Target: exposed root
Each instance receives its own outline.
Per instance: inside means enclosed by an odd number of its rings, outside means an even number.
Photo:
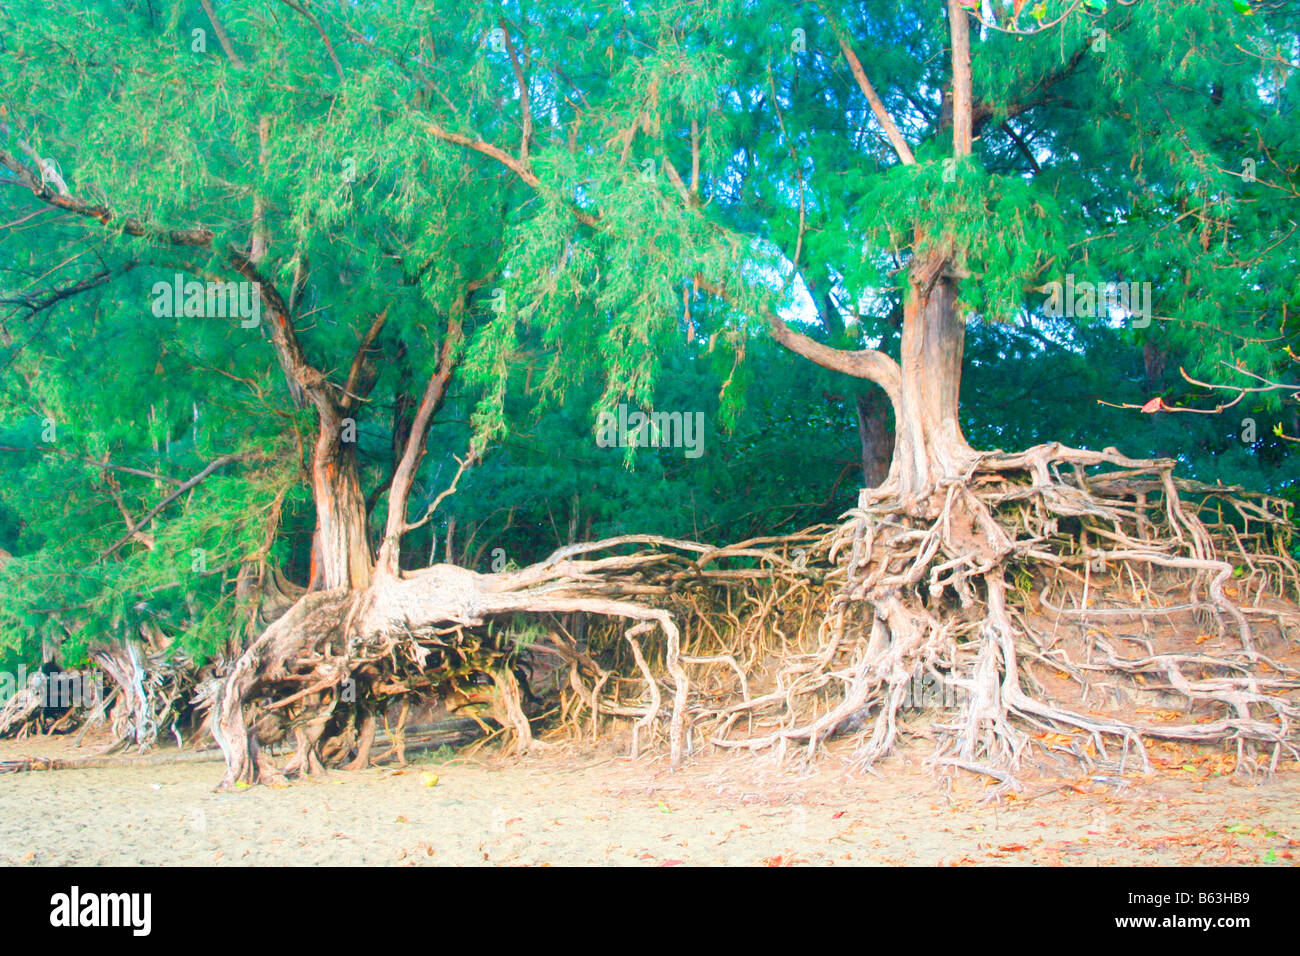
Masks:
[[[77,746],[92,727],[107,722],[112,739],[101,751],[106,754],[133,746],[142,753],[155,743],[160,734],[166,734],[182,743],[190,710],[188,701],[200,672],[185,656],[171,654],[147,637],[145,642],[121,641],[93,646],[88,654],[92,666],[79,670],[33,673],[26,684],[0,708],[0,737],[22,737],[30,733],[67,733],[77,729]]]
[[[544,562],[518,571],[487,575],[446,564],[400,576],[381,575],[365,592],[323,592],[306,595],[256,639],[236,662],[213,698],[212,733],[227,759],[226,787],[290,773],[315,773],[323,769],[317,752],[345,692],[352,691],[355,699],[457,689],[456,678],[495,672],[496,698],[522,749],[533,742],[515,678],[499,667],[510,655],[485,645],[470,632],[492,619],[521,614],[584,614],[626,619],[657,626],[664,636],[666,667],[677,682],[668,726],[673,763],[680,762],[689,685],[680,661],[680,634],[670,612],[623,598],[638,591],[642,572],[652,565],[687,564],[672,553],[611,555],[589,559],[582,556],[627,545],[653,545],[690,551],[711,551],[702,545],[648,536],[631,536],[561,549]],[[264,748],[291,731],[296,735],[296,754],[283,771],[273,768]],[[257,700],[286,693],[261,705]]]
[[[1284,501],[1174,479],[1172,460],[1144,461],[1052,444],[1015,454],[987,453],[925,495],[866,490],[843,524],[719,548],[647,535],[564,547],[539,565],[489,576],[446,564],[396,577],[382,575],[366,592],[307,594],[263,633],[234,665],[215,699],[213,731],[227,759],[226,785],[321,770],[326,762],[366,765],[376,714],[387,701],[443,697],[480,705],[525,748],[536,745],[519,680],[523,665],[555,671],[561,685],[557,725],[585,734],[630,724],[633,755],[665,743],[673,766],[698,746],[814,756],[830,736],[855,736],[854,765],[867,770],[892,751],[918,709],[939,708],[934,765],[987,774],[1009,789],[1025,756],[1124,770],[1149,768],[1151,740],[1217,742],[1235,746],[1241,768],[1274,769],[1282,755],[1299,758],[1300,616],[1284,599],[1300,596],[1300,571],[1285,551],[1292,529]],[[525,651],[491,630],[522,615],[546,632]],[[296,754],[283,769],[275,769],[264,747],[292,735]]]
[[[1080,761],[1126,769],[1150,767],[1143,739],[1235,742],[1242,760],[1257,751],[1299,757],[1295,665],[1295,611],[1266,595],[1295,596],[1300,589],[1296,565],[1283,550],[1290,530],[1284,502],[1173,479],[1173,461],[1131,461],[1112,449],[1097,453],[1047,444],[1018,455],[985,455],[967,474],[942,483],[927,500],[901,501],[887,489],[863,493],[858,508],[813,551],[825,550],[832,589],[813,653],[777,656],[770,691],[723,708],[702,709],[697,718],[717,746],[756,750],[802,743],[810,754],[834,730],[854,731],[859,741],[854,763],[866,769],[893,749],[903,711],[941,702],[914,699],[924,675],[938,673],[961,697],[945,709],[935,762],[1000,774],[1017,766],[1030,744],[1066,736]],[[1208,622],[1226,648],[1213,654],[1170,649],[1126,658],[1087,624],[1162,615],[1191,637]],[[1182,718],[1164,722],[1133,720],[1123,708],[1087,704],[1087,691],[1103,673],[1128,682],[1127,698],[1173,691],[1184,701]],[[1080,606],[1030,620],[1025,597],[1067,578]],[[1086,674],[1082,699],[1046,694],[1034,670],[1045,667],[1056,673]],[[1066,633],[1084,627],[1086,660],[1075,660]],[[1101,607],[1097,601],[1126,586],[1131,590],[1125,607]],[[738,713],[765,731],[733,732]],[[1280,644],[1276,658],[1261,653],[1262,633]],[[1163,687],[1142,679],[1144,674],[1164,677]],[[1177,718],[1166,701],[1160,717]]]

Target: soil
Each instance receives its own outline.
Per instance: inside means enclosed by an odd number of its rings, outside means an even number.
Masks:
[[[258,786],[231,793],[213,792],[223,770],[220,761],[160,762],[159,756],[116,766],[0,774],[0,863],[35,865],[790,865],[1146,865],[1295,864],[1300,861],[1300,766],[1287,761],[1269,781],[1225,773],[1232,759],[1221,752],[1156,743],[1154,773],[1025,778],[1022,791],[990,802],[994,782],[965,772],[939,776],[922,766],[929,745],[917,739],[877,766],[880,776],[845,774],[846,751],[833,748],[808,772],[772,763],[772,757],[696,756],[672,773],[661,756],[631,761],[610,746],[578,750],[571,744],[537,755],[416,758],[408,767],[341,772],[283,787]],[[0,762],[24,756],[66,757],[74,754],[69,737],[0,741]]]

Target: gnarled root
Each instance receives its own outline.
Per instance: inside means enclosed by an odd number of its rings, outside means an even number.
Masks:
[[[663,739],[675,767],[693,746],[814,755],[831,736],[855,736],[854,764],[867,770],[892,751],[918,710],[939,708],[934,763],[988,774],[1010,787],[1025,755],[1123,770],[1149,767],[1151,740],[1235,743],[1237,766],[1276,765],[1282,754],[1300,757],[1300,613],[1283,599],[1300,597],[1300,571],[1284,549],[1292,530],[1284,501],[1175,479],[1173,462],[1045,445],[1017,454],[986,454],[924,494],[866,490],[843,524],[718,548],[649,535],[567,546],[535,566],[488,576],[446,564],[398,576],[381,574],[366,592],[307,594],[242,654],[214,697],[212,729],[227,759],[226,785],[320,770],[327,762],[366,765],[374,721],[381,700],[447,694],[473,699],[463,685],[477,674],[492,678],[495,717],[525,750],[534,738],[513,673],[517,655],[484,636],[490,625],[524,615],[552,626],[529,654],[557,662],[568,679],[561,691],[560,723],[597,734],[605,721],[631,722],[633,754]],[[277,770],[264,747],[292,735],[296,756]],[[581,641],[566,632],[560,617],[576,615],[590,625]]]
[[[1295,610],[1275,598],[1300,592],[1300,575],[1283,548],[1289,529],[1284,502],[1173,479],[1173,461],[1131,461],[1112,449],[1096,452],[1044,445],[1018,455],[985,455],[967,474],[942,482],[927,499],[898,500],[889,488],[863,493],[858,507],[814,549],[832,583],[813,653],[775,654],[768,691],[743,702],[697,712],[716,746],[756,750],[802,743],[811,754],[829,733],[849,731],[858,735],[855,763],[867,769],[892,749],[904,711],[943,703],[947,720],[937,726],[935,763],[986,772],[1007,782],[1031,742],[1045,751],[1065,748],[1086,764],[1147,768],[1143,738],[1236,743],[1242,762],[1258,751],[1299,756]],[[1045,609],[1063,579],[1079,606],[1040,613],[1024,599],[1039,589]],[[1096,624],[1138,621],[1151,635],[1121,638],[1097,632]],[[949,700],[916,700],[928,676],[941,677]],[[1113,705],[1088,699],[1099,687],[1123,682]],[[1212,636],[1196,634],[1208,623],[1215,629],[1216,652],[1189,650]],[[1158,721],[1135,719],[1132,704],[1145,698]],[[772,729],[741,734],[733,730],[739,716]],[[1144,653],[1126,656],[1116,650],[1117,640],[1136,642]],[[1264,654],[1261,635],[1281,641],[1274,656]]]
[[[676,678],[669,734],[674,763],[681,760],[683,728],[689,685],[679,660],[679,632],[669,612],[623,598],[624,580],[636,579],[649,566],[680,563],[672,553],[610,555],[586,560],[583,555],[630,545],[653,544],[690,550],[709,550],[694,544],[641,535],[563,548],[541,563],[516,571],[487,575],[446,564],[398,576],[380,575],[366,591],[308,593],[264,631],[238,659],[211,698],[211,729],[228,763],[223,787],[322,770],[321,744],[347,691],[389,696],[419,692],[436,692],[483,664],[474,662],[494,657],[471,632],[492,620],[522,613],[543,614],[581,613],[633,620],[655,626],[663,633],[668,671]],[[518,685],[510,671],[497,669],[495,685],[503,720],[514,729],[520,750],[534,743]],[[283,769],[275,768],[265,747],[293,731],[296,754]],[[334,745],[332,753],[343,759],[351,748]]]

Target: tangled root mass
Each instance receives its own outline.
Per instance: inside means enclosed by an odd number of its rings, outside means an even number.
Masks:
[[[366,591],[304,594],[201,692],[210,728],[227,760],[226,786],[368,763],[377,728],[400,705],[399,729],[413,709],[439,699],[490,717],[511,732],[519,749],[540,746],[527,711],[538,673],[546,675],[553,725],[588,735],[629,728],[633,753],[665,748],[674,766],[704,747],[813,757],[830,737],[850,735],[854,766],[872,769],[925,710],[936,766],[958,766],[1015,784],[1014,773],[1027,757],[1125,770],[1149,769],[1148,742],[1158,739],[1228,744],[1240,768],[1274,769],[1282,755],[1300,758],[1297,716],[1300,569],[1286,551],[1293,529],[1284,500],[1176,479],[1171,460],[1132,460],[1112,449],[1089,451],[1048,444],[1017,454],[980,454],[965,473],[939,482],[924,495],[901,496],[888,485],[866,491],[840,524],[720,547],[638,534],[565,547],[537,565],[490,575],[448,565],[378,577]],[[284,766],[267,749],[279,742],[293,749]]]

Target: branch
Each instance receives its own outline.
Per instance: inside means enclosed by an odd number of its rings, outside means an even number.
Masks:
[[[541,181],[532,171],[530,167],[508,153],[485,141],[449,131],[433,120],[427,118],[423,124],[425,130],[435,137],[451,143],[463,146],[497,161],[513,172],[528,185],[540,193],[542,189]],[[598,227],[598,217],[586,212],[579,207],[571,204],[571,211],[578,221],[590,227]]]
[[[385,308],[374,320],[356,350],[343,390],[341,405],[344,409],[349,409],[363,397],[356,393],[363,390],[360,385],[361,379],[365,366],[365,359],[371,345],[385,326],[389,309]]]
[[[442,403],[455,368],[454,355],[461,338],[461,326],[458,319],[452,318],[442,344],[437,369],[429,379],[412,423],[403,452],[390,484],[388,510],[384,537],[376,563],[377,572],[396,574],[399,566],[401,536],[407,531],[420,526],[431,516],[438,503],[455,489],[455,485],[431,504],[423,519],[413,525],[407,524],[406,518],[411,488],[427,447],[427,436],[430,420]],[[474,457],[472,453],[465,461],[470,462]]]
[[[126,217],[116,214],[104,204],[81,200],[67,193],[51,190],[44,179],[33,175],[29,169],[9,151],[0,148],[0,165],[9,170],[39,199],[51,206],[94,219],[126,235],[152,238],[170,245],[188,247],[210,247],[214,238],[213,231],[205,227],[193,227],[177,229],[152,229],[143,221],[134,217]]]
[[[51,447],[45,448],[39,447],[27,448],[11,446],[0,446],[0,451],[19,452],[30,452],[37,451],[48,454],[54,454],[73,460],[93,465],[98,468],[104,468],[176,485],[182,484],[180,480],[168,476],[130,467],[113,464],[109,462],[76,455]]]
[[[1006,132],[1028,161],[1034,173],[1041,173],[1041,169],[1040,165],[1032,153],[1026,141],[1014,130],[1009,121],[1005,121],[1000,124],[1001,129]]]
[[[438,494],[428,507],[422,518],[413,523],[405,525],[405,530],[409,531],[417,529],[429,521],[442,501],[454,494],[457,489],[459,480],[467,469],[477,462],[476,453],[472,449],[463,460],[457,456],[458,470],[448,488]]]
[[[242,71],[246,66],[234,49],[230,40],[216,14],[210,0],[200,0],[202,8],[210,21],[220,44],[234,68]]]
[[[309,363],[291,318],[289,308],[274,285],[266,281],[250,258],[237,247],[232,244],[227,251],[227,258],[234,270],[248,280],[256,284],[262,301],[268,314],[271,341],[279,362],[289,382],[291,390],[298,389],[309,398],[322,414],[332,415],[337,411],[336,404],[328,388],[328,382],[324,374]]]
[[[253,452],[220,456],[195,475],[182,483],[144,516],[121,538],[98,556],[97,561],[102,561],[126,544],[169,504],[200,483],[215,471],[231,463],[253,457]]]
[[[793,141],[785,124],[770,65],[768,71],[768,80],[772,93],[773,103],[782,135],[786,141],[788,149],[797,177],[799,204],[799,221],[795,249],[791,258],[792,270],[786,285],[799,273],[799,264],[806,227],[806,206],[804,178],[801,163]],[[693,148],[695,143],[693,137]]]
[[[948,14],[952,47],[953,99],[953,145],[955,157],[965,157],[971,154],[973,121],[972,108],[972,80],[969,23],[966,10],[960,0],[948,0]]]
[[[287,6],[304,16],[313,26],[323,42],[340,82],[345,80],[344,71],[326,32],[320,22],[305,5],[300,5],[290,0],[280,0]]]
[[[540,189],[540,181],[527,165],[499,148],[485,141],[447,130],[431,118],[423,123],[425,129],[434,136],[445,141],[463,146],[496,160],[518,175],[524,182],[536,189]]]
[[[260,297],[269,314],[272,343],[282,368],[289,380],[290,390],[300,389],[323,411],[333,411],[334,403],[326,388],[326,377],[308,362],[291,320],[289,308],[275,287],[262,276],[251,256],[253,250],[246,252],[231,244],[224,255],[234,271],[257,285]],[[215,233],[206,227],[193,227],[156,231],[137,218],[118,215],[105,204],[87,202],[74,196],[54,193],[22,163],[8,151],[0,149],[0,166],[10,169],[37,198],[50,205],[99,221],[123,234],[150,238],[173,246],[213,249]],[[295,392],[295,403],[301,397]]]
[[[872,111],[902,163],[906,165],[915,165],[917,160],[891,116],[870,82],[860,61],[850,44],[847,34],[824,6],[823,11],[835,35],[859,87],[867,99]]]
[[[1246,369],[1233,366],[1226,362],[1218,363],[1264,383],[1260,386],[1250,387],[1208,383],[1192,378],[1180,365],[1180,374],[1189,384],[1212,390],[1223,390],[1236,393],[1236,397],[1211,409],[1176,407],[1165,404],[1162,397],[1157,397],[1142,405],[1127,403],[1113,403],[1098,399],[1098,403],[1110,407],[1139,410],[1148,414],[1161,412],[1217,415],[1243,401],[1247,395],[1278,391],[1290,392],[1300,398],[1300,385],[1272,381]],[[1299,442],[1300,438],[1285,435],[1278,431],[1277,436],[1289,442]]]
[[[885,390],[896,406],[901,398],[901,371],[897,362],[884,352],[872,349],[850,351],[835,349],[791,328],[778,314],[765,307],[760,310],[768,325],[769,333],[778,343],[824,368],[871,381]],[[721,299],[734,307],[735,303],[725,288],[698,277],[699,288]]]
[[[250,244],[249,259],[254,265],[259,264],[265,256],[269,242],[266,231],[265,224],[267,205],[261,194],[255,191],[253,198],[253,217]],[[263,114],[258,117],[257,131],[259,146],[258,161],[264,173],[268,164],[269,154],[270,119],[268,115]]]
[[[520,151],[520,160],[526,166],[528,165],[529,145],[533,127],[530,106],[530,101],[527,81],[511,38],[508,24],[504,18],[500,18],[499,22],[504,38],[505,45],[520,92],[520,104],[522,115],[522,129]]]
[[[671,184],[688,207],[693,205],[692,194],[672,162],[665,156],[663,160],[663,168]]]
[[[18,142],[19,149],[33,160],[41,172],[40,182],[42,186],[48,181],[53,183],[57,189],[59,195],[66,195],[69,191],[54,161],[42,158],[28,142],[20,138]],[[11,133],[9,125],[0,121],[0,132],[7,136]],[[0,117],[4,117],[3,111],[0,111]]]
[[[875,350],[845,351],[834,349],[790,328],[780,317],[767,308],[762,313],[772,337],[783,346],[825,368],[872,381],[887,391],[896,406],[901,396],[901,371],[897,362],[883,352]],[[497,147],[483,141],[448,131],[432,120],[425,120],[425,127],[431,134],[448,142],[459,144],[496,160],[513,171],[528,184],[540,192],[542,187],[536,176],[516,159]],[[735,302],[720,285],[695,276],[698,287],[735,306]],[[571,207],[574,215],[579,221],[594,228],[601,228],[599,218],[576,207]],[[666,164],[670,177],[689,202],[689,194],[672,164]]]
[[[57,289],[43,295],[33,294],[18,294],[5,298],[0,298],[0,304],[14,306],[16,311],[21,308],[26,308],[30,315],[38,314],[54,305],[83,291],[87,291],[131,270],[138,264],[138,260],[131,260],[115,268],[106,268],[87,278]]]
[[[1038,82],[1039,94],[1034,98],[1011,104],[1007,107],[1006,118],[1011,119],[1048,102],[1048,97],[1052,88],[1072,75],[1084,58],[1090,47],[1089,39],[1079,46],[1064,65]],[[995,106],[986,102],[972,104],[972,135],[978,134],[986,123],[995,116]],[[1119,33],[1129,25],[1129,21],[1114,26],[1112,35]]]

